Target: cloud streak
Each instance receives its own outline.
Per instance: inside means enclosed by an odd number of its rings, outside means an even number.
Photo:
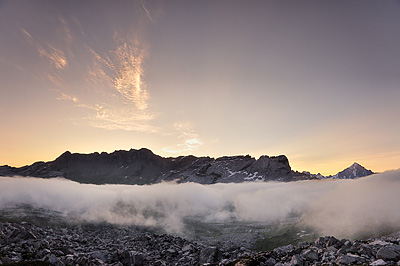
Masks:
[[[63,71],[68,68],[69,64],[66,53],[60,48],[54,45],[49,42],[42,43],[37,40],[37,38],[34,38],[32,34],[28,32],[25,28],[20,28],[20,31],[23,35],[28,43],[35,48],[40,57],[46,59],[46,66],[44,67],[45,71],[41,70],[41,76],[49,80],[53,84],[57,86],[62,86],[63,81],[62,77]]]
[[[47,80],[54,86],[54,90],[60,93],[58,100],[68,100],[73,102],[75,106],[88,109],[92,114],[83,116],[80,120],[90,126],[110,130],[121,130],[145,132],[156,132],[159,130],[150,123],[157,115],[149,110],[150,94],[144,81],[144,75],[145,71],[143,66],[147,53],[142,41],[134,34],[120,34],[111,31],[110,37],[114,44],[107,48],[102,47],[101,52],[97,51],[81,36],[85,34],[84,29],[78,27],[81,31],[73,30],[70,24],[77,25],[79,21],[70,21],[59,15],[56,20],[58,30],[52,39],[42,41],[36,36],[23,27],[19,29],[25,40],[38,54],[45,67],[38,69],[40,78]],[[144,3],[138,3],[145,12]]]
[[[145,87],[146,85],[142,80],[144,75],[143,62],[145,54],[145,49],[136,48],[139,46],[123,41],[118,41],[119,43],[116,49],[109,52],[109,55],[101,56],[92,49],[89,49],[93,55],[95,60],[94,65],[94,71],[91,72],[94,77],[98,77],[109,84],[112,84],[113,88],[127,105],[134,105],[139,110],[146,110],[148,107],[149,94]]]
[[[124,41],[119,38],[116,41],[116,48],[104,54],[100,54],[90,47],[88,48],[92,56],[93,63],[90,69],[87,81],[90,87],[100,89],[102,94],[105,94],[104,101],[96,104],[80,104],[81,107],[85,107],[95,112],[95,115],[84,119],[92,126],[109,130],[123,130],[145,132],[156,132],[159,130],[150,123],[156,115],[149,110],[149,103],[150,97],[144,81],[143,83],[144,72],[143,63],[146,53],[144,48],[140,48],[139,42],[129,41]]]
[[[145,13],[148,18],[151,22],[152,24],[156,24],[155,23],[149,11],[145,6],[143,2],[143,0],[138,0],[138,1]]]
[[[0,208],[7,208],[20,204],[30,204],[36,207],[45,208],[63,213],[66,217],[75,217],[92,222],[105,221],[110,223],[162,227],[166,232],[184,234],[185,230],[184,218],[196,217],[204,222],[229,222],[236,221],[252,223],[264,223],[281,222],[296,217],[302,220],[303,225],[312,227],[322,234],[333,234],[339,237],[351,237],[367,231],[371,234],[389,227],[397,227],[400,222],[400,207],[397,203],[400,199],[400,169],[356,180],[318,181],[306,181],[283,183],[276,182],[203,185],[191,183],[180,184],[164,183],[146,186],[110,185],[95,185],[81,184],[61,179],[9,178],[0,178]]]
[[[185,122],[176,122],[173,126],[175,130],[177,133],[177,138],[180,143],[178,144],[174,147],[163,147],[162,151],[174,154],[189,152],[191,152],[197,150],[204,143],[200,140],[199,135],[194,132],[194,127],[191,123]]]
[[[47,58],[50,62],[55,68],[60,70],[63,69],[68,66],[68,63],[65,55],[64,52],[59,49],[57,49],[51,45],[47,43],[47,49],[42,48],[44,47],[39,46],[37,47],[39,54],[43,57]]]

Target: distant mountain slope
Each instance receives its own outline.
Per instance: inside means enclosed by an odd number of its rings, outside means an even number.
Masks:
[[[145,148],[138,150],[132,149],[128,151],[116,151],[112,153],[73,154],[67,151],[55,160],[50,162],[37,162],[31,165],[18,168],[7,166],[0,166],[0,176],[12,176],[17,175],[47,178],[54,177],[61,177],[82,183],[105,184],[151,184],[163,181],[192,182],[204,184],[255,181],[267,181],[271,180],[290,181],[303,179],[309,176],[292,171],[286,156],[282,155],[274,157],[262,156],[257,160],[249,156],[229,156],[217,158],[188,156],[183,156],[175,158],[166,158],[156,155],[151,151]]]
[[[336,174],[337,175],[330,176],[330,178],[341,179],[352,179],[366,176],[374,174],[374,172],[365,168],[359,164],[355,162],[351,165],[351,166]]]

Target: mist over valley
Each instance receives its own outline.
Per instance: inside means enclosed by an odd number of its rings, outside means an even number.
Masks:
[[[194,225],[238,224],[242,227],[260,226],[264,229],[271,225],[284,224],[291,224],[303,230],[320,235],[331,235],[348,238],[377,235],[386,230],[399,229],[400,219],[400,210],[398,205],[400,184],[400,171],[396,170],[353,180],[314,180],[291,182],[253,182],[203,185],[195,183],[184,183],[166,182],[150,185],[104,185],[82,184],[61,178],[46,179],[19,177],[0,177],[0,206],[2,211],[20,206],[30,206],[34,208],[54,211],[67,221],[101,223],[146,227],[157,231],[192,238],[196,238]],[[213,230],[219,230],[217,225]]]

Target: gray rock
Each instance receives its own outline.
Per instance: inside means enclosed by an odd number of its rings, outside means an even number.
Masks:
[[[89,253],[90,257],[94,259],[98,259],[104,262],[108,261],[107,260],[106,258],[107,252],[96,251],[92,251],[94,252]]]
[[[272,251],[280,257],[290,255],[290,253],[292,253],[294,249],[294,246],[290,244],[291,245],[288,245],[276,248]]]
[[[134,265],[143,265],[144,261],[144,257],[143,254],[134,251],[130,251],[126,250],[121,253],[121,261],[123,265],[129,265],[127,266]]]
[[[290,263],[293,266],[303,266],[303,260],[301,256],[297,254],[293,255]]]
[[[384,261],[385,260],[379,259],[375,261],[374,261],[369,265],[374,266],[383,266],[388,264]]]
[[[209,263],[216,263],[220,261],[222,257],[222,254],[218,247],[209,247],[201,250],[200,257],[200,264]]]
[[[300,242],[297,244],[297,247],[301,249],[307,248],[310,244],[307,242],[302,242],[304,241]]]
[[[376,255],[377,260],[378,259],[382,259],[386,261],[398,261],[400,258],[400,251],[394,245],[392,246],[385,246],[379,249]]]
[[[97,266],[105,266],[109,264],[107,264],[103,261],[99,259],[95,259],[91,261],[91,264]]]
[[[318,258],[318,254],[314,251],[309,249],[307,250],[305,250],[302,255],[303,255],[303,258],[308,261],[311,262],[317,261],[319,257]]]
[[[182,247],[182,252],[190,251],[193,250],[193,245],[191,244],[187,244]]]
[[[357,255],[349,254],[345,255],[342,255],[337,258],[336,263],[339,264],[348,265],[357,263],[361,263],[365,262],[365,258],[361,257]]]
[[[177,252],[175,249],[171,248],[167,249],[166,251],[172,255],[176,254]]]
[[[51,254],[50,254],[46,256],[44,260],[49,262],[51,265],[58,266],[62,266],[66,265],[60,260],[61,259],[55,256],[57,255]]]
[[[274,258],[270,258],[266,260],[265,263],[266,266],[274,266],[276,264],[276,260]]]
[[[65,264],[69,265],[73,265],[74,263],[74,256],[72,255],[66,255],[65,258]]]
[[[326,237],[325,243],[326,245],[326,247],[335,246],[339,244],[340,243],[342,243],[339,240],[332,236],[328,236],[330,237]]]
[[[336,255],[344,255],[348,253],[349,252],[349,248],[345,246],[343,246],[339,249],[338,249],[336,253],[338,254]]]
[[[368,257],[375,257],[376,253],[369,245],[364,244],[362,245],[361,245],[358,251],[358,254],[366,255]]]
[[[327,263],[334,262],[336,258],[335,254],[330,252],[325,252],[327,251],[323,252],[322,258],[321,260],[323,263]]]
[[[314,243],[316,244],[314,245],[320,246],[321,246],[321,247],[326,245],[327,239],[329,237],[319,237]]]

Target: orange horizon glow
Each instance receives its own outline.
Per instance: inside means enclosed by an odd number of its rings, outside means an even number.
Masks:
[[[131,149],[144,147],[163,157],[187,155],[218,157],[249,154],[256,158],[262,155],[287,155],[293,170],[332,175],[357,162],[376,173],[400,168],[400,125],[397,121],[400,110],[400,34],[395,34],[400,27],[400,5],[394,0],[379,2],[369,0],[334,3],[307,0],[307,9],[298,1],[289,5],[276,1],[239,2],[234,4],[229,1],[134,1],[122,2],[98,1],[80,5],[73,1],[67,3],[42,1],[24,2],[5,0],[0,3],[0,33],[2,37],[0,53],[0,126],[0,165],[23,166],[39,161],[51,161],[66,151],[85,153]]]

